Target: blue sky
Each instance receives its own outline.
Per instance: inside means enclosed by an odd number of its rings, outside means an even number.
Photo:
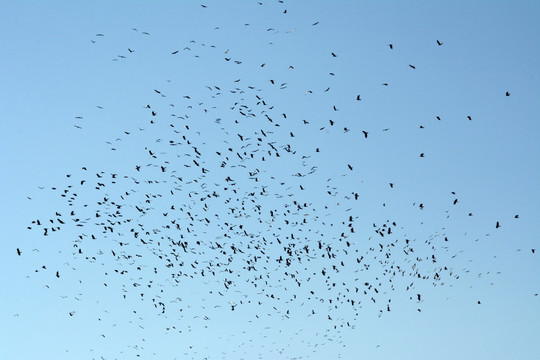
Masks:
[[[141,2],[14,2],[0,1],[2,65],[0,69],[0,146],[3,155],[0,260],[2,295],[0,354],[3,359],[185,359],[358,359],[537,359],[540,353],[539,238],[540,201],[539,82],[539,2],[459,2],[269,1]],[[178,241],[188,242],[185,252]]]

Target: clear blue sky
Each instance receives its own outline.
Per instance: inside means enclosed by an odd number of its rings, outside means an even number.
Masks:
[[[206,1],[0,2],[0,112],[1,177],[0,238],[0,358],[5,359],[329,359],[538,359],[540,355],[540,239],[537,225],[540,218],[540,130],[539,3],[535,1],[399,1]]]

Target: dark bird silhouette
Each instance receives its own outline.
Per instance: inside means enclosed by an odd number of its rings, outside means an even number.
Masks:
[[[505,95],[508,96],[510,96],[510,92],[506,91]]]
[[[413,65],[409,64],[409,67],[413,68],[411,69],[415,69],[417,68]]]
[[[18,256],[21,256],[21,252],[19,248],[17,248],[17,252]]]
[[[439,47],[440,46],[444,44],[438,40],[436,40],[436,41]]]

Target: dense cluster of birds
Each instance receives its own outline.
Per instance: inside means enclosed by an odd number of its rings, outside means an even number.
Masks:
[[[306,133],[337,130],[347,136],[355,136],[358,142],[372,140],[372,132],[388,132],[389,128],[356,130],[339,112],[338,104],[327,104],[335,116],[323,123],[318,120],[293,119],[279,102],[265,92],[287,90],[288,84],[284,80],[268,79],[266,84],[249,84],[249,79],[239,78],[230,83],[208,84],[206,99],[198,98],[187,91],[179,99],[162,89],[148,89],[154,95],[137,108],[146,126],[126,130],[113,142],[108,142],[111,151],[118,151],[122,143],[136,136],[141,154],[126,173],[105,171],[85,166],[66,174],[66,185],[49,188],[64,202],[62,210],[53,211],[52,215],[32,220],[27,228],[47,238],[55,237],[72,242],[72,252],[66,266],[53,268],[48,263],[34,270],[48,273],[60,282],[66,272],[74,273],[81,264],[90,264],[105,287],[114,287],[120,299],[136,298],[148,305],[148,313],[170,319],[165,332],[190,331],[176,321],[183,316],[183,293],[196,283],[206,289],[195,317],[204,322],[212,320],[212,308],[222,311],[251,313],[254,321],[276,317],[283,320],[315,317],[325,324],[327,339],[339,341],[339,329],[357,327],[363,308],[377,311],[379,316],[392,311],[392,298],[396,294],[413,302],[418,312],[422,311],[422,286],[440,286],[458,279],[462,274],[451,264],[449,237],[442,230],[424,239],[416,239],[396,217],[376,221],[360,218],[356,210],[361,206],[363,194],[342,180],[359,176],[354,162],[345,157],[334,160],[342,172],[330,178],[321,175],[323,145],[308,147],[299,143],[298,123]],[[181,49],[173,49],[163,57],[191,56],[202,47],[212,48],[217,58],[233,66],[245,66],[245,59],[235,57],[234,51],[192,40]],[[135,45],[112,60],[124,61],[138,53]],[[303,95],[331,93],[331,87],[325,85],[319,90],[309,89]],[[458,206],[457,194],[448,190],[448,207]],[[76,116],[75,128],[84,131],[84,116]],[[414,202],[410,211],[425,211],[424,202]],[[397,180],[385,185],[392,191],[400,191]],[[95,47],[106,34],[98,33],[91,41]],[[329,48],[328,63],[341,55]],[[363,101],[360,94],[350,94],[350,102]],[[493,228],[502,227],[504,218],[493,221]],[[380,44],[389,51],[396,51],[395,44]],[[77,309],[67,309],[66,315],[77,317]],[[133,28],[134,32],[150,38],[150,33]],[[16,248],[17,256],[24,256],[26,249]],[[445,45],[441,40],[433,39],[434,47]],[[405,63],[403,67],[415,70],[415,65]],[[334,68],[329,75],[334,77],[340,68]],[[312,22],[308,26],[316,27],[320,22]],[[422,152],[420,158],[429,156]]]

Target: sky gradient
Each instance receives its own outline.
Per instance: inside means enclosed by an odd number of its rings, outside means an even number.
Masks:
[[[539,3],[534,1],[503,2],[289,1],[121,2],[1,1],[0,145],[3,158],[0,180],[0,268],[1,274],[0,359],[313,359],[539,359],[540,273],[538,221],[540,217],[540,132]],[[129,220],[109,230],[100,222]],[[254,269],[247,269],[249,256],[261,256]],[[286,265],[286,246],[297,252]],[[182,239],[189,243],[185,252],[178,243]]]

